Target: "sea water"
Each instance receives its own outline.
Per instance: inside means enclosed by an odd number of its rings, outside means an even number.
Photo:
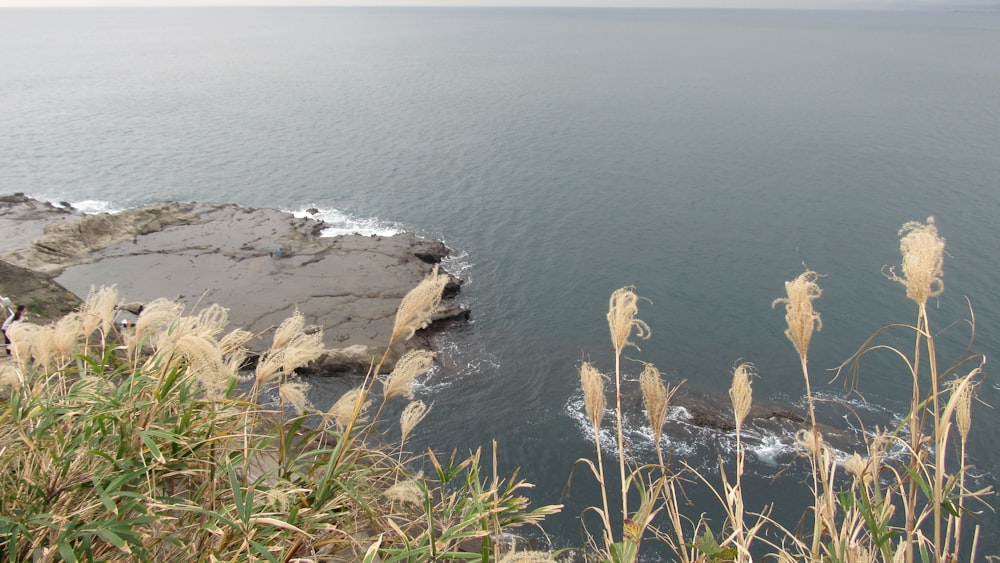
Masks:
[[[447,266],[467,280],[459,300],[473,310],[472,321],[435,339],[440,364],[418,388],[432,412],[411,438],[410,448],[466,452],[498,442],[501,473],[521,467],[535,504],[565,502],[566,509],[546,526],[558,546],[580,544],[579,513],[599,501],[591,480],[579,470],[568,495],[562,494],[578,457],[593,457],[576,371],[583,359],[612,372],[613,358],[605,314],[612,290],[634,284],[653,336],[628,352],[724,411],[731,370],[739,360],[755,363],[754,402],[801,409],[804,386],[795,351],[784,336],[783,312],[771,304],[806,266],[820,273],[824,294],[815,304],[824,322],[809,351],[814,390],[837,403],[820,408],[824,423],[857,428],[852,411],[884,427],[899,423],[908,403],[910,381],[904,365],[887,353],[870,357],[862,366],[859,397],[847,398],[832,371],[884,324],[915,322],[915,306],[882,269],[899,261],[897,230],[906,222],[934,216],[947,245],[944,294],[929,309],[944,364],[958,357],[971,332],[964,320],[975,314],[976,351],[991,356],[1000,349],[1000,293],[996,273],[1000,233],[1000,12],[841,12],[549,9],[0,9],[0,191],[74,203],[98,213],[160,200],[228,202],[298,211],[316,207],[331,224],[328,234],[413,232],[445,241],[456,253]],[[761,432],[750,439],[748,509],[778,501],[777,514],[793,525],[811,498],[788,434]],[[685,404],[673,407],[664,444],[677,459],[714,475],[718,455],[731,456],[733,436],[688,425]],[[981,485],[997,485],[1000,414],[976,404],[970,452]],[[636,461],[654,460],[651,435],[634,388],[640,363],[625,362],[628,434]],[[988,362],[980,396],[987,405],[1000,405],[997,381]],[[902,329],[886,336],[885,343],[911,348],[913,336]],[[316,405],[330,404],[334,387],[316,380]],[[711,497],[694,491],[694,515],[711,508]],[[1000,554],[1000,542],[990,534],[982,543],[987,553]],[[998,519],[987,512],[983,525],[996,529]]]

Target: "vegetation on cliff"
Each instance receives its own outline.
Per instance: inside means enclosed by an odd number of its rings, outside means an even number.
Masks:
[[[560,506],[529,507],[518,475],[503,478],[479,450],[467,456],[407,455],[404,442],[430,408],[413,397],[412,383],[429,369],[434,355],[424,350],[406,353],[385,376],[378,365],[326,412],[318,412],[306,401],[306,385],[295,372],[323,353],[323,337],[296,312],[274,331],[270,347],[248,368],[246,344],[254,335],[241,329],[229,330],[226,309],[215,305],[188,313],[177,303],[161,299],[146,305],[133,328],[114,325],[115,289],[94,290],[79,309],[44,327],[21,322],[11,327],[13,362],[1,366],[0,381],[11,389],[0,410],[0,558],[7,560],[113,560],[424,561],[428,560],[543,561],[577,553],[588,560],[637,561],[645,544],[656,543],[681,561],[747,561],[766,553],[781,561],[932,561],[975,560],[980,531],[974,516],[992,490],[970,486],[966,447],[976,386],[981,384],[983,356],[970,353],[941,368],[926,304],[942,291],[943,241],[932,220],[905,224],[901,232],[902,267],[885,271],[917,306],[916,323],[889,325],[867,339],[842,367],[844,377],[857,377],[862,359],[876,352],[899,358],[911,398],[908,415],[896,428],[864,430],[858,454],[843,456],[826,442],[817,422],[808,359],[810,341],[823,324],[813,302],[821,296],[817,273],[808,270],[786,285],[786,294],[773,302],[784,307],[790,340],[800,361],[808,413],[796,441],[808,468],[813,505],[805,507],[802,530],[791,529],[771,517],[773,506],[747,507],[742,492],[746,452],[740,434],[752,402],[753,365],[741,361],[734,369],[730,394],[736,441],[735,458],[715,476],[665,460],[659,440],[670,402],[680,384],[667,384],[653,365],[638,362],[643,403],[657,446],[657,461],[641,465],[632,458],[622,429],[623,389],[631,362],[623,353],[651,331],[638,315],[641,300],[630,286],[613,292],[607,316],[615,360],[615,373],[604,375],[588,361],[579,366],[587,417],[593,429],[596,458],[577,460],[598,483],[602,495],[580,516],[586,545],[559,553],[520,551],[503,541],[510,529],[539,523]],[[431,322],[448,279],[435,268],[400,304],[386,352]],[[703,507],[686,507],[683,488],[703,485],[714,493],[724,518],[710,522]],[[405,398],[397,444],[384,441],[383,406]],[[612,413],[614,465],[608,471],[600,431],[607,413]],[[911,352],[879,342],[885,331],[905,332],[914,340]],[[614,383],[613,403],[604,387]]]

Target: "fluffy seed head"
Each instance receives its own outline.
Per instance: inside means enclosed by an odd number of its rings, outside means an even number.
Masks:
[[[403,355],[397,362],[395,367],[383,382],[384,400],[388,400],[397,395],[401,395],[409,399],[413,399],[413,383],[416,378],[422,376],[432,367],[435,353],[425,350],[412,350]]]
[[[78,312],[74,312],[64,316],[55,323],[52,337],[54,354],[61,361],[71,358],[76,349],[78,339],[83,333],[83,326],[82,315]]]
[[[429,411],[429,407],[421,401],[417,400],[409,403],[404,409],[400,416],[401,434],[401,443],[404,443],[413,429],[423,420]]]
[[[176,322],[180,317],[183,306],[175,302],[160,298],[145,305],[142,312],[138,317],[136,323],[134,341],[130,341],[130,349],[133,349],[146,338],[155,336],[158,331]]]
[[[650,334],[650,328],[645,322],[637,318],[638,308],[637,304],[639,298],[634,292],[634,286],[626,286],[613,292],[610,298],[609,305],[608,319],[612,342],[616,352],[620,354],[623,349],[628,346],[639,347],[629,339],[634,329],[636,338],[647,339]]]
[[[841,463],[844,469],[855,478],[858,483],[864,483],[869,480],[871,475],[869,460],[862,458],[859,454],[855,453]]]
[[[968,435],[971,428],[971,407],[973,398],[975,394],[975,384],[970,379],[980,374],[980,369],[976,368],[965,377],[953,381],[948,384],[952,397],[950,400],[956,402],[955,409],[956,424],[963,442],[967,441]]]
[[[22,321],[18,321],[11,324],[6,332],[8,338],[10,342],[10,348],[14,359],[19,365],[23,369],[27,366],[32,357],[32,352],[35,347],[34,342],[35,337],[40,328],[38,325]]]
[[[654,432],[654,443],[658,444],[662,435],[662,430],[668,410],[669,397],[667,389],[661,378],[661,374],[655,366],[647,363],[640,375],[640,384],[645,408],[651,426]]]
[[[824,442],[822,436],[819,432],[814,430],[803,429],[798,431],[795,436],[796,443],[801,449],[806,450],[809,454],[819,458],[827,453],[828,447]],[[814,431],[816,435],[814,438]]]
[[[943,291],[943,261],[945,240],[939,236],[933,217],[928,217],[926,224],[915,221],[905,223],[899,232],[902,258],[902,276],[898,275],[892,267],[887,276],[905,286],[907,297],[919,305],[925,305],[928,298],[940,295]]]
[[[813,308],[812,301],[820,297],[822,291],[817,282],[818,274],[808,269],[794,280],[785,283],[787,297],[776,299],[772,304],[772,308],[781,303],[785,304],[786,313],[785,318],[787,326],[785,334],[792,343],[802,359],[806,359],[813,331],[819,331],[822,327],[821,317]]]
[[[34,332],[31,342],[30,353],[34,359],[35,364],[43,369],[52,364],[55,349],[54,342],[55,329],[51,326],[40,326]]]
[[[408,340],[418,330],[427,326],[431,321],[432,316],[439,306],[443,291],[449,279],[449,275],[439,273],[437,264],[432,271],[420,283],[404,296],[398,308],[390,341],[394,342],[398,339]]]
[[[281,349],[282,365],[282,370],[287,374],[294,372],[294,370],[304,366],[321,356],[325,351],[325,346],[323,342],[323,332],[319,331],[310,334],[302,333],[296,335]]]
[[[213,304],[201,310],[194,318],[194,322],[197,329],[197,333],[207,338],[216,339],[228,327],[228,309],[217,304]]]
[[[733,381],[729,393],[733,406],[737,432],[741,427],[743,422],[749,413],[752,401],[752,397],[751,378],[753,374],[753,365],[747,362],[738,365],[733,372]]]
[[[284,320],[276,329],[271,349],[274,350],[283,348],[297,335],[303,333],[305,326],[305,319],[301,312],[296,308],[292,315]]]
[[[364,394],[360,388],[354,388],[343,394],[331,407],[327,412],[327,417],[333,420],[337,428],[342,430],[346,428],[353,414],[357,404]],[[366,401],[361,407],[359,413],[364,413],[370,405],[370,401]]]
[[[412,504],[417,506],[422,505],[424,498],[424,494],[419,484],[416,480],[410,479],[396,484],[387,489],[384,493],[387,498],[394,501]]]
[[[0,366],[0,387],[5,386],[10,386],[14,389],[20,389],[24,382],[22,377],[18,371],[9,363],[2,363]]]
[[[116,286],[96,288],[92,286],[89,293],[80,310],[83,323],[84,338],[89,337],[99,327],[105,334],[112,326],[115,314],[115,309],[118,299],[118,294]]]
[[[307,398],[307,393],[310,387],[307,383],[300,381],[292,381],[281,384],[278,389],[279,396],[282,400],[291,405],[297,415],[301,415],[310,410],[312,410],[312,406]]]
[[[550,563],[557,560],[554,556],[546,552],[540,551],[521,551],[509,553],[500,559],[500,563]]]
[[[249,341],[253,339],[253,333],[242,329],[235,329],[224,336],[219,342],[219,349],[223,355],[229,355],[244,352],[244,347]]]
[[[604,393],[604,385],[603,378],[599,371],[589,362],[583,362],[580,367],[579,372],[581,380],[581,385],[584,395],[586,412],[588,417],[595,429],[599,428],[606,408],[606,399]]]

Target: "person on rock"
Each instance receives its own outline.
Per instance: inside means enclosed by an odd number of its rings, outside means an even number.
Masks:
[[[25,305],[18,305],[16,309],[2,324],[2,330],[5,348],[7,355],[11,355],[10,346],[10,341],[7,335],[7,331],[13,322],[16,322],[24,319],[27,313]]]

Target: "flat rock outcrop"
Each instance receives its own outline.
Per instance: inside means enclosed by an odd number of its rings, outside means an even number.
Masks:
[[[0,260],[50,278],[77,296],[85,297],[92,287],[116,285],[123,302],[143,302],[162,297],[178,300],[191,308],[215,302],[229,309],[230,324],[259,334],[251,346],[259,351],[268,347],[272,329],[299,308],[309,323],[323,327],[329,353],[313,367],[319,372],[364,371],[385,350],[399,302],[449,251],[443,243],[404,233],[389,237],[349,236],[321,237],[323,222],[272,209],[251,209],[232,205],[170,202],[154,204],[114,214],[86,215],[67,205],[53,205],[16,194],[0,198]],[[468,311],[446,301],[436,318],[443,322],[468,318]],[[389,365],[408,348],[426,346],[425,334],[419,334],[390,353]],[[6,277],[0,281],[0,292],[18,299]],[[461,283],[454,279],[447,292],[454,294]]]

